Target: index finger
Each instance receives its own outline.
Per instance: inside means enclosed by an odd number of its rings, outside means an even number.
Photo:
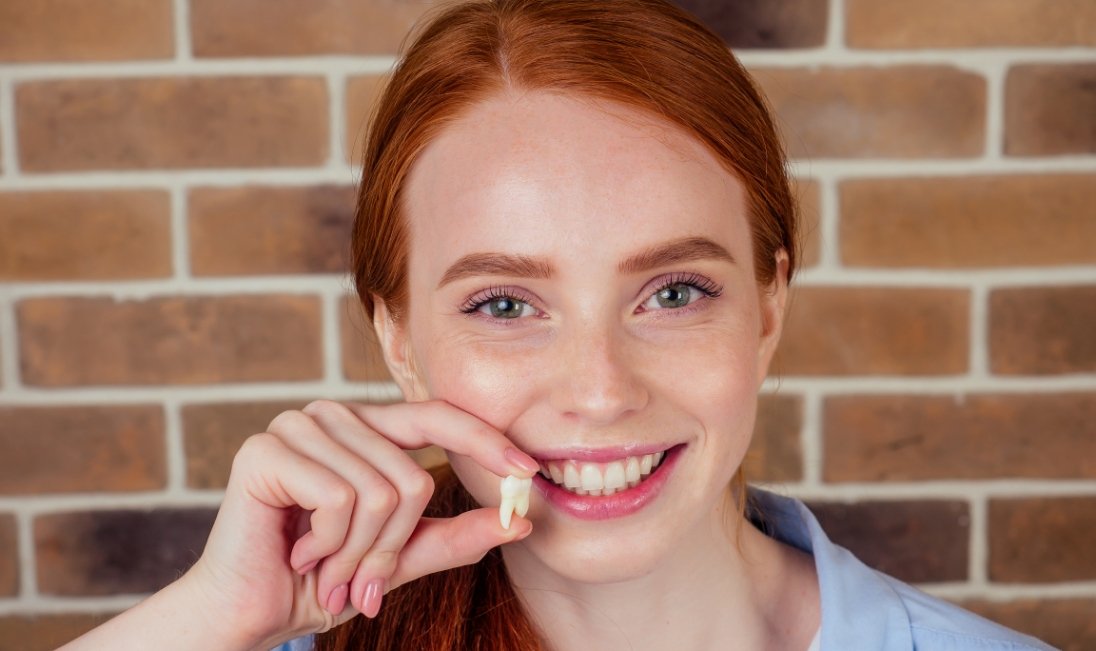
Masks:
[[[416,449],[436,445],[455,453],[471,457],[484,467],[500,476],[515,475],[521,477],[530,477],[539,471],[539,464],[519,449],[497,429],[479,418],[442,400],[433,400],[423,402],[382,405],[369,405],[348,402],[343,404],[367,425],[404,449]]]

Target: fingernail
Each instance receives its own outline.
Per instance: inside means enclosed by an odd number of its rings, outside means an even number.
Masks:
[[[315,568],[318,563],[318,559],[317,559],[297,569],[297,572],[302,575],[306,574],[314,568]]]
[[[538,463],[533,459],[523,452],[513,447],[508,447],[504,452],[504,458],[509,462],[518,468],[528,473],[534,473],[538,472],[540,468]]]
[[[370,618],[375,618],[379,612],[384,593],[385,579],[374,579],[369,582],[366,587],[361,610],[362,614]]]
[[[328,597],[326,604],[326,608],[331,614],[336,616],[340,614],[345,607],[347,601],[349,590],[348,584],[343,583],[332,590]]]

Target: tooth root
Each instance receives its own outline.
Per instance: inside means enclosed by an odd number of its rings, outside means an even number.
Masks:
[[[500,523],[503,528],[507,530],[509,529],[515,506],[514,498],[510,497],[504,497],[500,505],[499,516],[500,514]]]
[[[525,517],[528,512],[532,482],[531,478],[522,480],[521,489],[514,502],[514,509],[519,517]]]
[[[642,456],[639,461],[640,465],[640,471],[641,475],[645,475],[650,473],[652,468],[653,460],[653,455],[648,454]]]
[[[628,457],[625,467],[625,474],[626,482],[630,485],[634,485],[634,482],[638,482],[640,478],[640,465],[638,457]]]

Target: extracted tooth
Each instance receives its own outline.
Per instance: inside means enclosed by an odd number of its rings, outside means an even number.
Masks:
[[[500,481],[501,502],[499,507],[500,523],[504,529],[509,529],[513,513],[516,509],[519,516],[523,516],[527,512],[532,479],[523,479],[510,475]]]

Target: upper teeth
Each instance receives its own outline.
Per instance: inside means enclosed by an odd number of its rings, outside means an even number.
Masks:
[[[592,463],[569,460],[563,461],[548,461],[542,463],[541,475],[577,494],[598,496],[607,495],[635,486],[658,466],[664,455],[664,451],[640,456],[632,456],[606,463]]]

